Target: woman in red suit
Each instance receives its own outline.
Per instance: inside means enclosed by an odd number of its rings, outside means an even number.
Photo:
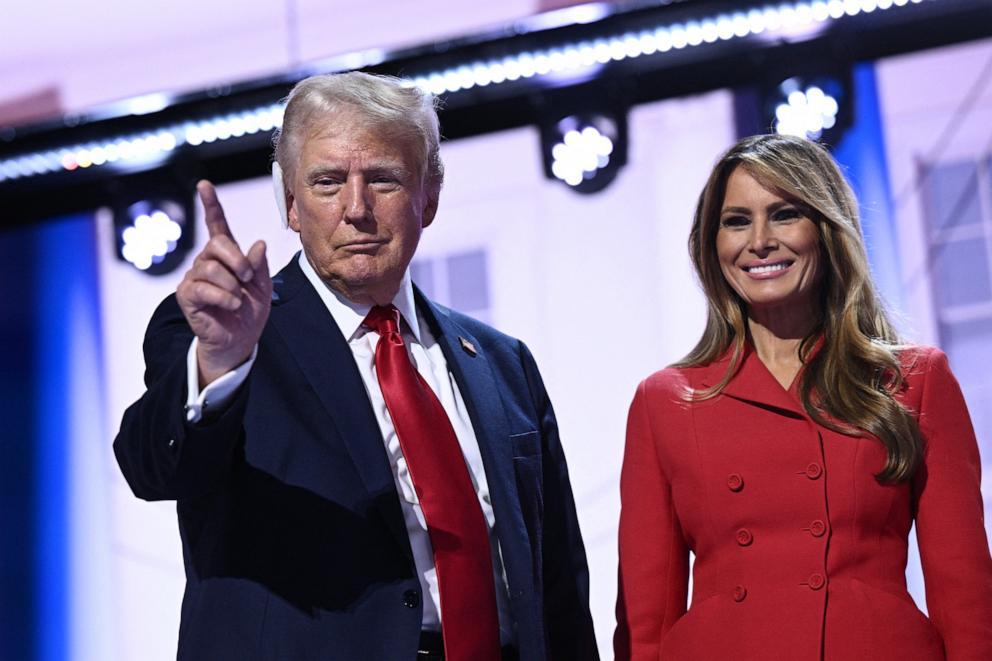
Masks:
[[[620,584],[615,650],[618,659],[711,660],[992,660],[992,567],[983,519],[979,453],[965,403],[942,351],[901,343],[886,316],[870,279],[854,196],[827,151],[812,141],[780,136],[758,136],[741,141],[718,162],[700,198],[689,243],[694,264],[708,300],[708,320],[702,339],[682,361],[642,381],[630,409],[621,485]],[[914,520],[924,572],[929,618],[920,612],[906,590],[907,537]],[[695,553],[691,607],[687,609],[690,552]]]

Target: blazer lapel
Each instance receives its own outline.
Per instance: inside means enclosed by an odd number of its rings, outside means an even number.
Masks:
[[[531,552],[517,487],[509,425],[501,394],[489,358],[478,340],[451,319],[447,311],[433,304],[415,287],[418,309],[424,314],[455,378],[470,416],[482,457],[496,521],[496,530],[511,592],[523,586],[533,586],[534,580],[531,570]]]
[[[273,306],[269,320],[284,340],[289,351],[326,410],[337,434],[347,448],[356,470],[391,531],[412,561],[412,554],[380,429],[349,345],[317,293],[306,278],[295,257],[274,279]]]
[[[747,343],[741,365],[724,390],[722,394],[746,403],[773,410],[791,417],[807,418],[806,414],[800,403],[791,391],[784,389],[762,362],[751,346]],[[722,357],[705,367],[700,382],[704,388],[719,383],[729,365],[731,350],[728,350]]]

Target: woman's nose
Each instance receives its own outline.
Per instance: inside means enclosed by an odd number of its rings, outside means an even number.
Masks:
[[[764,252],[774,249],[777,245],[777,241],[774,235],[773,229],[767,221],[763,219],[756,219],[752,222],[751,229],[751,233],[749,237],[749,249],[754,252]]]

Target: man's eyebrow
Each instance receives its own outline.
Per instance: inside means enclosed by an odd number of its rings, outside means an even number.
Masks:
[[[367,167],[363,169],[365,172],[374,173],[387,173],[402,176],[409,175],[412,171],[402,161],[379,161],[370,163]]]
[[[379,161],[367,164],[361,171],[366,174],[389,174],[401,177],[411,176],[413,170],[400,161]],[[344,165],[324,164],[317,164],[306,173],[305,181],[312,182],[321,177],[329,175],[345,177],[350,169]]]
[[[313,167],[306,172],[305,180],[309,182],[312,182],[323,176],[330,175],[342,175],[347,172],[347,168],[326,164],[321,164]]]

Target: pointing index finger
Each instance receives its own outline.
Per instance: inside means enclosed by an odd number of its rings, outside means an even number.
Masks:
[[[204,209],[205,221],[210,238],[221,235],[226,236],[234,242],[234,238],[231,232],[223,209],[217,196],[215,188],[212,183],[206,180],[202,180],[197,183],[197,191]]]

